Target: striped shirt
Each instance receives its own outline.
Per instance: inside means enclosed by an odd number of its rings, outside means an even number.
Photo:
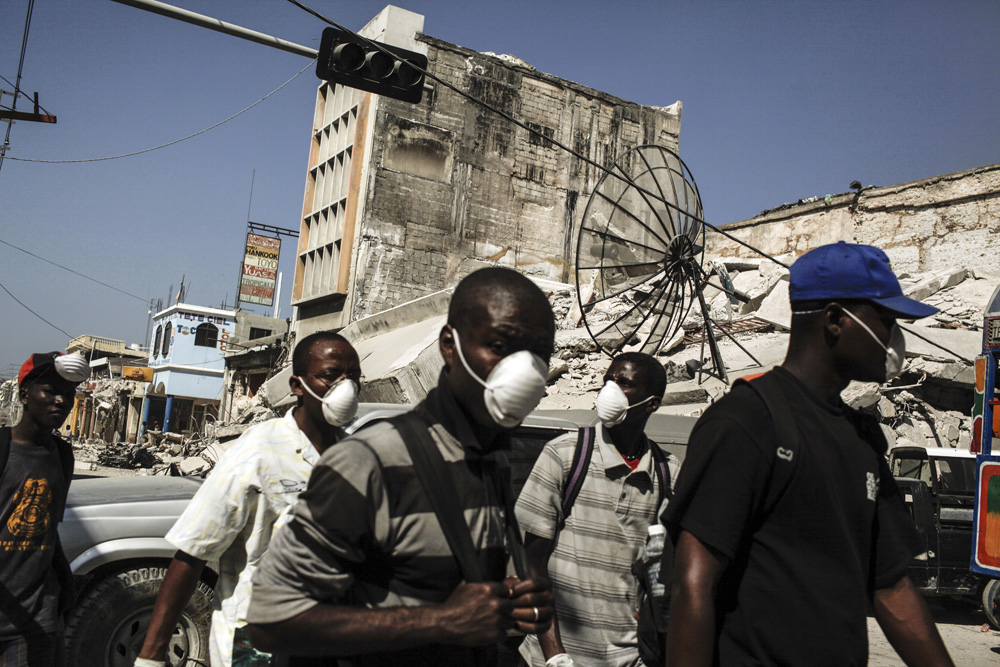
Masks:
[[[220,568],[211,627],[210,648],[211,664],[216,667],[229,667],[232,662],[232,648],[235,629],[244,625],[250,595],[252,574],[268,547],[275,527],[286,519],[299,494],[304,488],[319,454],[297,424],[293,415],[294,407],[285,416],[256,425],[244,432],[236,443],[227,450],[165,538],[175,547],[199,559],[209,561],[218,559]]]
[[[629,667],[642,664],[638,656],[636,612],[636,582],[630,566],[642,554],[649,526],[659,515],[658,501],[661,495],[651,452],[647,449],[633,472],[609,439],[605,429],[599,426],[592,460],[567,521],[562,525],[562,498],[577,442],[576,432],[561,436],[546,444],[522,491],[515,509],[521,529],[555,543],[547,566],[556,606],[558,626],[563,645],[578,667]],[[545,662],[537,637],[527,636],[520,652],[531,667],[542,667]],[[677,459],[668,455],[667,462],[672,484],[679,467]]]
[[[248,621],[270,624],[289,619],[323,603],[372,608],[443,603],[463,578],[403,441],[396,430],[388,422],[376,422],[323,453],[294,511],[292,521],[276,536],[253,581],[253,595]],[[416,409],[430,425],[430,433],[447,466],[486,579],[499,581],[505,577],[504,522],[501,502],[492,479],[501,464],[495,454],[484,455],[449,389],[439,384]],[[460,647],[427,646],[354,658],[354,664],[403,665],[470,665],[471,653]],[[500,445],[509,446],[509,437],[500,435]]]

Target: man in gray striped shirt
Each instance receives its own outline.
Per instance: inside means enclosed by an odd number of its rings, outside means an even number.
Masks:
[[[562,509],[566,485],[577,444],[577,434],[564,435],[546,444],[517,501],[517,518],[526,535],[525,542],[533,574],[550,578],[557,612],[550,629],[542,635],[526,637],[520,652],[530,667],[633,667],[641,664],[638,651],[635,592],[636,584],[630,566],[642,553],[649,525],[656,521],[664,494],[660,488],[650,443],[643,432],[650,415],[659,407],[667,384],[663,366],[648,354],[626,353],[615,358],[604,376],[605,386],[598,397],[597,410],[603,424],[597,428],[595,448],[578,495],[566,518]],[[666,455],[671,484],[678,471],[677,458]]]
[[[513,628],[530,634],[546,630],[552,615],[551,596],[544,578],[505,578],[505,522],[499,481],[505,461],[499,451],[510,447],[509,431],[532,410],[545,390],[545,370],[554,345],[554,321],[549,303],[537,286],[513,270],[490,268],[473,273],[458,284],[438,343],[445,363],[438,385],[416,409],[445,463],[484,575],[484,583],[465,583],[404,442],[392,424],[380,421],[327,450],[318,462],[289,524],[278,533],[253,579],[253,593],[248,617],[253,644],[266,651],[338,657],[316,662],[293,658],[291,664],[487,666],[496,663],[495,645]]]

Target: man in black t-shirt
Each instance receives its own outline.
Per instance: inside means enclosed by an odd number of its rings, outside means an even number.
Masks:
[[[29,665],[33,667],[63,666],[62,650],[63,640],[61,615],[71,593],[71,574],[59,542],[57,528],[62,516],[73,467],[72,447],[55,434],[73,408],[77,385],[89,376],[89,366],[83,356],[54,353],[32,354],[19,371],[19,400],[24,407],[21,419],[13,428],[0,428],[0,600],[0,665]]]
[[[868,657],[866,614],[870,608],[893,646],[908,665],[953,665],[926,606],[904,571],[919,548],[915,532],[884,459],[884,441],[877,426],[843,404],[839,394],[851,380],[885,383],[898,374],[903,360],[903,341],[896,319],[926,317],[936,310],[904,296],[885,254],[877,248],[840,242],[807,252],[791,268],[789,291],[793,314],[788,353],[782,365],[749,385],[738,385],[704,414],[695,427],[673,499],[663,518],[675,543],[668,649],[669,665],[866,665]]]

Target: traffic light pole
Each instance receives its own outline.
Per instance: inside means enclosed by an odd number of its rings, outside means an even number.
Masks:
[[[319,55],[317,50],[275,37],[180,8],[155,0],[112,0],[115,2],[141,9],[229,35],[288,52],[314,59]]]

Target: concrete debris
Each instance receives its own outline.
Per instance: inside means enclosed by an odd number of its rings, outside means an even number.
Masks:
[[[940,309],[938,315],[903,325],[914,333],[906,334],[907,360],[903,375],[886,388],[875,384],[852,383],[841,396],[848,405],[880,418],[889,446],[909,445],[967,448],[971,438],[974,373],[971,362],[981,351],[982,309],[1000,280],[999,276],[977,275],[964,268],[900,276],[905,293]],[[788,296],[788,269],[766,259],[706,258],[704,268],[712,271],[712,282],[744,294],[750,302],[734,305],[727,294],[709,284],[703,291],[713,318],[726,321],[752,316],[776,325],[775,332],[747,332],[734,335],[743,349],[723,337],[718,341],[730,380],[766,371],[783,360],[792,316]],[[552,294],[552,301],[557,313],[556,353],[547,393],[540,406],[544,409],[592,409],[610,359],[599,355],[575,305],[575,291]],[[708,373],[714,369],[706,345],[683,343],[683,332],[702,329],[702,313],[695,302],[678,333],[657,353],[668,373],[668,390],[660,411],[695,416],[728,390],[727,385]],[[597,305],[588,316],[588,324],[611,320],[623,307],[612,299]],[[795,257],[786,256],[777,258],[790,266]]]

